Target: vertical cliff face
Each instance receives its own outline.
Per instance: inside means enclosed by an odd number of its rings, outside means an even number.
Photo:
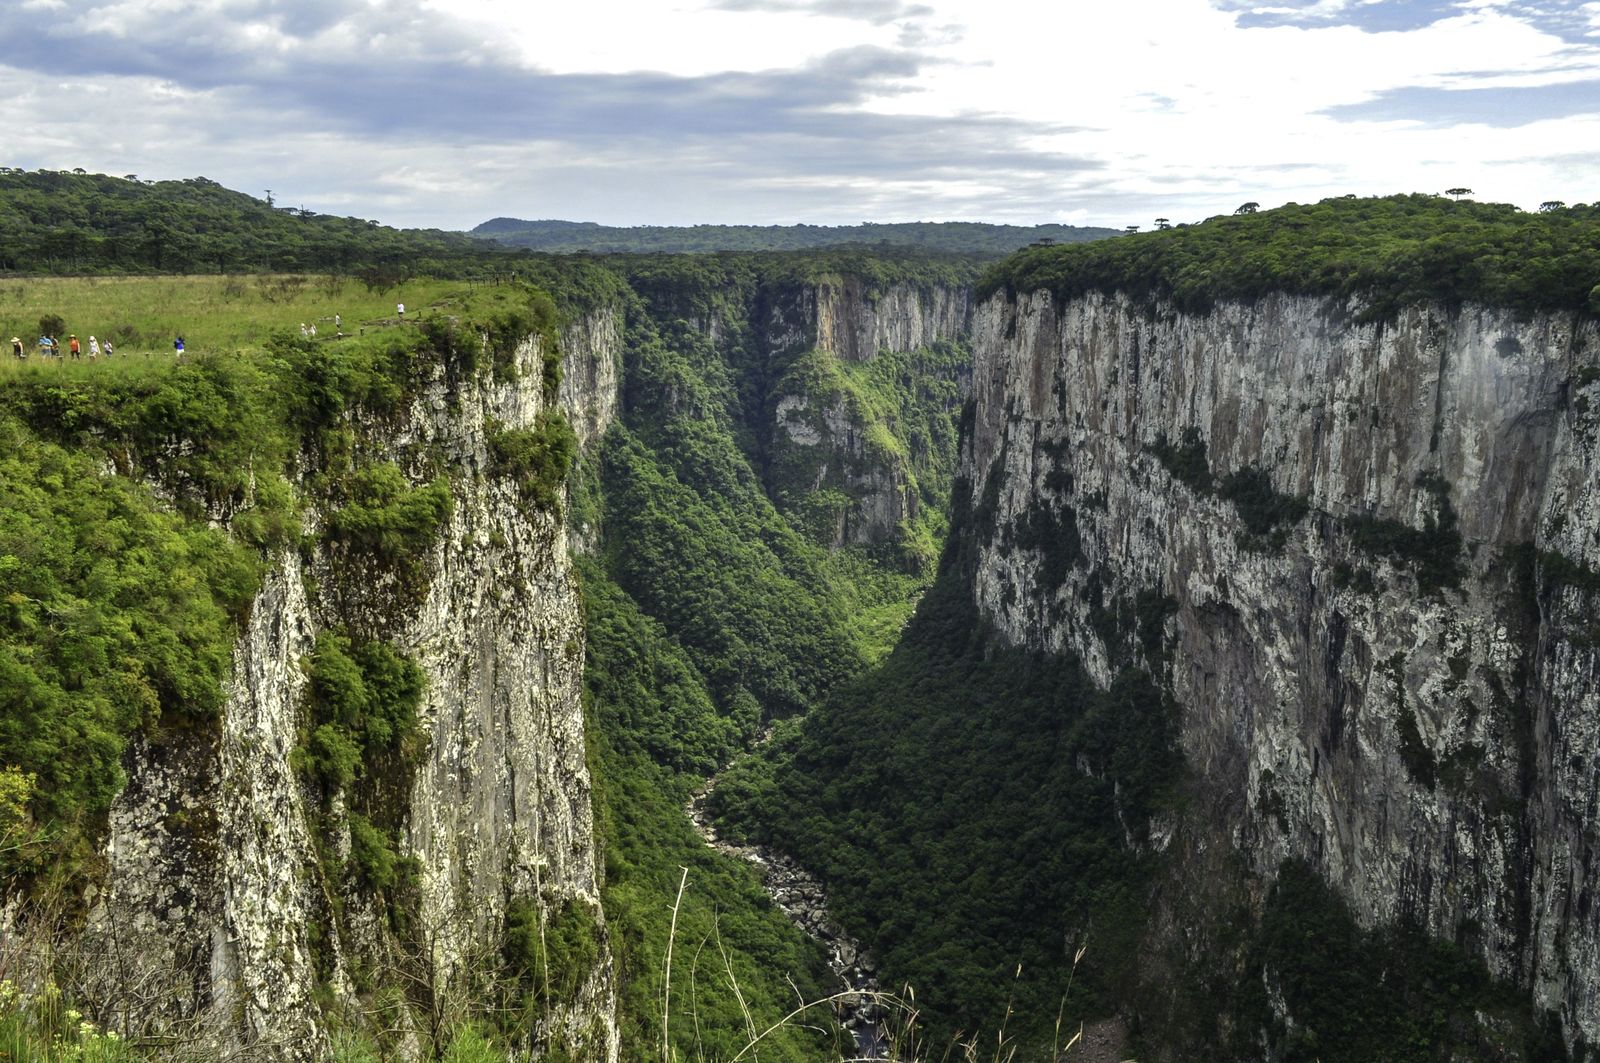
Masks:
[[[858,278],[831,279],[802,292],[787,313],[773,313],[766,336],[768,348],[786,354],[767,406],[769,490],[798,514],[814,535],[833,546],[899,544],[930,502],[943,502],[925,493],[923,480],[947,484],[950,470],[940,453],[946,440],[928,424],[929,415],[949,421],[955,411],[965,373],[965,354],[956,347],[970,329],[970,289],[962,286],[894,284],[873,292]]]
[[[1078,654],[1102,686],[1131,662],[1156,670],[1180,707],[1183,750],[1196,776],[1197,808],[1177,833],[1174,877],[1200,876],[1174,890],[1203,896],[1227,852],[1267,880],[1285,857],[1307,860],[1372,924],[1411,919],[1464,947],[1562,1015],[1569,1038],[1600,1039],[1600,916],[1592,903],[1600,706],[1592,612],[1600,555],[1595,456],[1600,340],[1593,320],[1548,314],[1525,319],[1483,308],[1412,307],[1384,324],[1358,324],[1344,306],[1280,296],[1192,316],[1119,296],[1088,295],[1058,306],[1044,293],[986,302],[975,315],[974,425],[962,461],[973,483],[977,602],[1016,644]]]
[[[589,311],[563,329],[560,343],[563,359],[559,403],[578,438],[579,446],[586,451],[596,443],[617,415],[621,392],[620,384],[622,316],[616,307],[609,306]]]
[[[311,997],[315,984],[308,930],[325,901],[306,871],[314,865],[305,797],[289,757],[297,743],[305,679],[300,661],[312,650],[312,628],[298,557],[287,554],[268,573],[234,654],[233,671],[219,733],[170,732],[137,741],[129,752],[129,782],[113,807],[106,853],[107,891],[91,915],[91,985],[107,1013],[130,1029],[157,1026],[216,1049],[268,1040],[284,1042],[283,1058],[312,1059],[326,1055],[327,1040]]]
[[[964,335],[969,325],[971,292],[969,288],[895,283],[875,292],[856,276],[821,281],[807,295],[814,309],[815,348],[849,361],[868,361],[882,351],[908,351]]]
[[[398,422],[360,426],[367,447],[422,476],[423,465],[448,470],[454,503],[449,520],[419,567],[426,580],[419,592],[347,567],[325,548],[275,559],[238,644],[225,712],[215,731],[160,732],[129,751],[127,786],[113,809],[105,891],[95,901],[89,938],[99,954],[116,958],[100,979],[105,1011],[127,1026],[175,1028],[219,1049],[250,1047],[265,1058],[320,1059],[327,1055],[327,1023],[317,999],[357,1006],[353,975],[370,984],[404,971],[414,1004],[449,1017],[452,995],[471,991],[494,964],[509,909],[532,904],[540,923],[573,910],[599,934],[596,959],[544,1013],[534,1043],[563,1046],[581,1059],[616,1058],[615,983],[603,928],[581,699],[583,629],[562,510],[529,506],[515,482],[494,473],[489,440],[494,432],[533,428],[544,412],[540,341],[532,337],[516,347],[509,366],[458,376],[440,364]],[[329,867],[349,856],[353,832],[341,805],[315,810],[293,757],[307,727],[305,666],[319,632],[346,627],[382,636],[416,660],[426,681],[417,715],[422,754],[404,792],[392,793],[402,852],[417,868],[415,895],[401,919]],[[616,406],[618,327],[614,314],[597,312],[574,323],[561,337],[569,368],[559,402],[585,443],[602,434]]]

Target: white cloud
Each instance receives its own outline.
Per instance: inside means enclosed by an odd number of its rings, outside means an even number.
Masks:
[[[1020,221],[1068,218],[1116,225],[1205,216],[1254,198],[1264,204],[1336,194],[1431,190],[1465,182],[1484,198],[1590,200],[1589,175],[1562,150],[1599,142],[1595,117],[1569,102],[1600,76],[1600,52],[1511,0],[1464,0],[1435,19],[1418,5],[1412,28],[1376,32],[1359,24],[1371,0],[1326,0],[1294,8],[1294,25],[1241,25],[1239,10],[1200,0],[1041,3],[1025,0],[592,0],[586,4],[533,5],[507,0],[30,0],[0,14],[11,63],[39,48],[37,70],[0,67],[0,116],[9,164],[177,176],[203,174],[248,191],[270,183],[287,200],[399,222],[468,226],[493,214],[536,214],[628,223],[950,217]],[[1436,118],[1405,94],[1423,92],[1502,113]],[[1566,85],[1539,110],[1510,111],[1513,94]],[[1600,34],[1600,1],[1571,10]]]

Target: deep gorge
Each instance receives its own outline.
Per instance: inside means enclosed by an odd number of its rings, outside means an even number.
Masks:
[[[691,794],[772,726],[773,740],[724,773],[710,803],[722,835],[786,852],[826,885],[832,917],[874,953],[883,987],[915,986],[923,1052],[1006,1028],[1022,1059],[1047,1058],[1056,1025],[1116,1019],[1125,1051],[1154,1059],[1586,1058],[1600,1031],[1591,864],[1596,775],[1594,388],[1600,377],[1596,308],[1521,290],[1338,289],[1284,270],[1281,287],[1182,286],[1207,222],[1130,267],[1077,248],[1035,248],[984,274],[975,260],[866,252],[549,259],[527,278],[438,306],[418,326],[344,348],[280,338],[267,359],[201,359],[165,374],[15,387],[1,404],[16,456],[10,545],[78,520],[79,492],[106,491],[153,538],[189,599],[133,620],[145,644],[180,647],[131,668],[98,648],[58,684],[68,710],[87,713],[84,691],[140,689],[141,706],[79,741],[121,785],[95,784],[61,858],[14,866],[15,895],[67,904],[63,979],[97,1020],[128,1033],[280,1059],[430,1056],[474,1036],[537,1059],[597,1059],[730,1058],[798,1001],[835,992],[822,949],[775,910],[749,866],[709,850],[683,811]],[[97,549],[121,565],[151,549],[131,534],[35,561],[90,602],[107,577],[78,556]],[[822,1015],[762,1040],[768,1060],[837,1059],[845,1037]],[[56,591],[16,583],[11,644],[47,647],[27,604]],[[1222,220],[1236,239],[1270,235],[1266,218]],[[7,918],[14,937],[46,922],[25,904]],[[56,720],[43,693],[17,719]]]

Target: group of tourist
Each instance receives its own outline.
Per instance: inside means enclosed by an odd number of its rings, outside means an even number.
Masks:
[[[90,360],[95,362],[103,353],[108,359],[115,354],[114,343],[108,338],[103,344],[92,334],[88,340],[87,353]],[[41,335],[38,340],[37,347],[41,357],[62,357],[62,344],[55,336]],[[81,360],[86,350],[75,334],[70,334],[67,343],[67,351],[71,358]],[[26,360],[27,354],[24,344],[20,337],[13,336],[11,340],[12,354],[16,360]]]
[[[88,337],[87,354],[91,362],[98,360],[103,354],[107,359],[114,355],[114,343],[108,338],[103,343],[95,336]],[[41,335],[36,345],[41,358],[62,358],[62,343],[53,335]],[[72,359],[81,360],[86,350],[75,334],[70,334],[67,343],[67,352]],[[24,342],[19,336],[12,336],[11,343],[13,357],[19,361],[26,361],[28,356]],[[309,324],[302,322],[299,327],[302,337],[314,339],[318,333],[315,322]],[[180,334],[174,339],[173,347],[175,355],[181,358],[185,352],[185,341]],[[343,339],[342,316],[336,313],[333,317],[337,336]],[[397,305],[397,315],[404,320],[404,303]]]
[[[115,355],[114,343],[108,338],[102,343],[96,336],[90,335],[86,349],[75,334],[70,334],[66,346],[67,355],[74,360],[81,360],[86,352],[90,362],[96,361],[103,355],[109,359]],[[44,358],[63,358],[62,342],[50,335],[41,335],[37,342],[38,354]],[[13,357],[19,361],[27,361],[27,350],[22,339],[14,335],[10,340]],[[176,357],[181,357],[185,352],[185,341],[181,335],[175,338],[173,346]]]
[[[301,322],[299,327],[302,338],[315,339],[318,334],[317,323],[314,321],[309,324]],[[335,313],[332,317],[335,329],[336,338],[344,338],[345,334],[342,329],[342,317],[341,313]]]

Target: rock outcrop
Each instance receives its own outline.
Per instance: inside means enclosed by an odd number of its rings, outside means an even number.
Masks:
[[[1559,1010],[1569,1039],[1600,1040],[1600,907],[1593,904],[1600,779],[1600,644],[1591,619],[1600,582],[1600,472],[1595,463],[1600,391],[1600,333],[1593,319],[1570,315],[1518,316],[1480,307],[1412,306],[1390,322],[1361,323],[1353,306],[1283,295],[1191,316],[1160,303],[1096,294],[1064,302],[1040,293],[990,299],[975,312],[975,418],[962,460],[972,487],[977,602],[1007,638],[1025,646],[1077,653],[1102,685],[1127,663],[1142,663],[1163,678],[1180,709],[1182,741],[1200,799],[1186,826],[1189,851],[1212,851],[1186,871],[1238,862],[1267,880],[1288,856],[1317,867],[1369,925],[1409,918],[1478,954],[1493,972],[1531,990],[1536,1005]]]

